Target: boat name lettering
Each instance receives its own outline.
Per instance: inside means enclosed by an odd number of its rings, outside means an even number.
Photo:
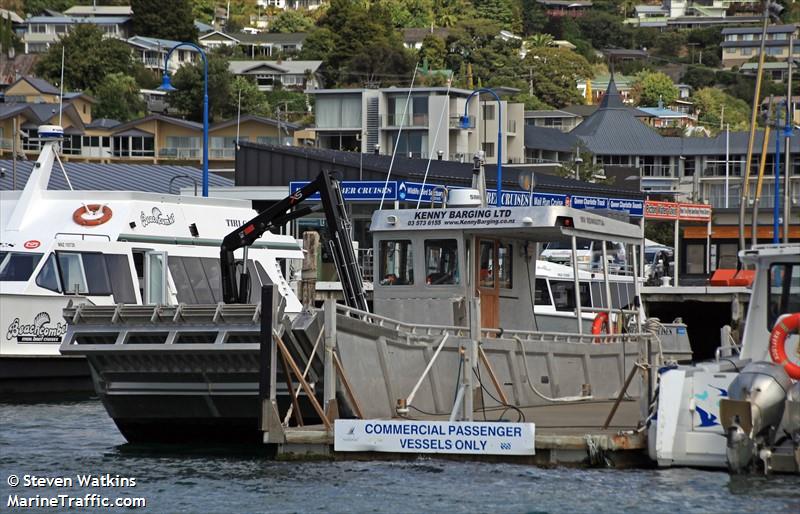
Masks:
[[[227,227],[239,227],[245,224],[248,221],[236,219],[225,219]]]
[[[19,317],[15,318],[9,326],[6,335],[6,339],[9,340],[16,338],[18,343],[60,343],[67,329],[66,323],[58,322],[51,327],[51,318],[47,312],[41,312],[34,317],[33,323],[27,324],[23,324]]]
[[[174,213],[167,214],[163,214],[158,207],[153,207],[151,211],[151,215],[147,216],[143,210],[141,213],[140,219],[144,227],[150,224],[166,225],[170,225],[174,223],[175,219]]]
[[[488,218],[511,218],[512,212],[510,209],[481,209],[477,210],[457,210],[449,211],[448,219],[465,219]]]
[[[601,219],[588,217],[584,216],[580,216],[579,218],[581,222],[586,224],[604,226],[605,222]]]

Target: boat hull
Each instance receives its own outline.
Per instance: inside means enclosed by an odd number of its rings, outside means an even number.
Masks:
[[[61,399],[66,396],[87,397],[95,393],[86,359],[82,357],[74,356],[69,357],[59,356],[12,356],[2,355],[0,359],[0,399],[7,401],[34,399]]]

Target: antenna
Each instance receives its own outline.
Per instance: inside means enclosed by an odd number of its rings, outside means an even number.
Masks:
[[[62,43],[61,70],[60,81],[60,89],[59,112],[59,126],[62,126],[63,104],[64,77],[64,68],[65,52],[65,48],[63,42]]]

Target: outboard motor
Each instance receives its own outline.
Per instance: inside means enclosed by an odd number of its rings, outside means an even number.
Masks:
[[[788,392],[793,383],[782,367],[769,362],[762,361],[749,364],[730,385],[728,398],[720,401],[720,413],[721,421],[726,433],[728,466],[732,472],[744,472],[749,470],[756,458],[764,461],[765,470],[769,469],[769,447],[775,439],[776,430],[781,423]],[[767,451],[760,451],[763,447]]]
[[[794,384],[787,394],[783,428],[792,439],[796,469],[800,472],[800,381]]]

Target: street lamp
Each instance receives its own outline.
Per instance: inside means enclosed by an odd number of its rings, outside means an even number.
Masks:
[[[496,206],[502,207],[502,126],[501,101],[498,95],[492,89],[486,88],[481,88],[472,92],[467,98],[465,104],[465,114],[460,119],[460,125],[462,129],[466,129],[470,128],[470,122],[468,112],[469,101],[477,94],[486,93],[491,94],[497,102],[498,108],[498,113],[497,162],[497,191]]]
[[[175,91],[176,89],[171,84],[168,72],[168,64],[171,54],[180,47],[185,46],[191,47],[197,50],[203,58],[204,68],[204,86],[203,109],[203,164],[202,187],[202,197],[208,197],[209,181],[208,140],[209,127],[208,106],[208,64],[207,57],[203,49],[194,43],[186,42],[181,42],[174,46],[166,55],[162,83],[158,89],[165,91]]]

